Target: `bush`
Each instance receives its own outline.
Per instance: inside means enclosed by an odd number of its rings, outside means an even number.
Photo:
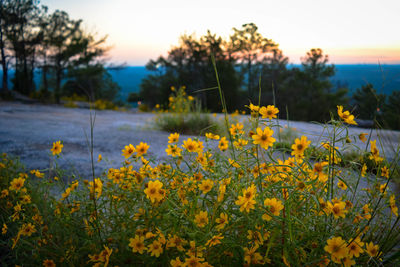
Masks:
[[[206,131],[214,133],[221,133],[221,128],[216,120],[214,120],[209,113],[203,113],[199,104],[194,97],[186,95],[185,87],[180,87],[179,89],[175,89],[175,87],[171,87],[171,94],[169,98],[169,103],[167,109],[163,110],[160,105],[156,105],[157,111],[157,115],[155,118],[155,125],[161,130],[169,132],[175,132],[183,134],[200,135],[204,134]]]
[[[291,158],[272,146],[276,141],[273,136],[274,120],[251,116],[247,127],[239,123],[229,128],[229,136],[219,136],[207,133],[205,141],[188,138],[179,146],[179,134],[171,134],[166,148],[167,160],[158,163],[148,156],[149,144],[127,145],[122,151],[125,158],[120,167],[107,169],[98,177],[93,176],[90,180],[73,180],[66,184],[61,181],[62,170],[56,169],[49,173],[36,170],[24,171],[17,161],[3,154],[0,165],[0,202],[2,230],[1,250],[3,265],[21,264],[25,266],[84,265],[104,266],[165,265],[179,266],[183,262],[188,266],[238,266],[242,265],[305,266],[398,265],[400,261],[398,246],[400,241],[398,212],[395,195],[388,188],[396,162],[386,165],[374,140],[367,158],[375,162],[370,177],[362,170],[355,168],[344,169],[340,166],[347,144],[346,125],[340,120],[332,120],[326,126],[330,133],[342,131],[343,135],[331,135],[313,147],[326,151],[311,158],[311,143],[306,137],[296,138],[291,147]],[[63,143],[55,142],[51,151],[55,161],[62,155]]]

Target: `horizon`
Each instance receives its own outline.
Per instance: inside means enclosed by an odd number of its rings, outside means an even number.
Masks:
[[[130,66],[143,66],[151,59],[166,55],[171,48],[179,44],[179,37],[184,34],[194,34],[198,36],[205,34],[208,29],[213,33],[226,39],[232,32],[232,27],[240,28],[242,24],[252,22],[256,24],[260,33],[278,44],[284,55],[289,58],[289,64],[299,64],[301,60],[311,48],[321,48],[329,58],[329,63],[346,65],[371,64],[379,64],[395,65],[400,64],[400,36],[396,34],[398,25],[397,13],[400,8],[400,1],[386,0],[378,2],[371,0],[355,0],[350,2],[343,0],[321,2],[313,0],[273,2],[252,0],[246,5],[237,0],[217,1],[206,0],[201,3],[179,0],[172,0],[167,3],[162,1],[145,2],[117,0],[112,2],[104,0],[71,1],[57,0],[42,0],[41,4],[48,6],[50,13],[57,9],[66,11],[72,19],[82,19],[86,29],[90,32],[96,32],[98,37],[108,35],[107,44],[112,47],[109,53],[109,60],[118,64],[125,63]]]

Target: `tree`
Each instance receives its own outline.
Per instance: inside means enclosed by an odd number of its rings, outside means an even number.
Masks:
[[[270,54],[276,52],[278,45],[271,40],[264,37],[258,32],[258,28],[253,22],[248,24],[243,24],[241,29],[233,28],[234,33],[230,37],[230,51],[231,55],[238,63],[241,73],[247,82],[247,89],[249,97],[255,99],[258,97],[258,83],[262,68],[263,62],[267,61]]]
[[[9,43],[6,37],[8,33],[10,22],[10,16],[8,8],[10,4],[9,1],[4,0],[0,0],[0,51],[2,71],[2,93],[4,94],[8,93],[8,68],[10,56],[9,51]]]
[[[150,60],[146,67],[149,70],[155,72],[142,80],[140,95],[149,105],[162,104],[167,104],[171,86],[178,87],[182,85],[186,86],[188,93],[194,93],[199,90],[216,86],[216,78],[211,58],[212,54],[214,56],[220,77],[220,79],[228,107],[233,109],[237,104],[240,85],[240,80],[235,70],[234,59],[229,57],[227,51],[226,44],[222,38],[212,34],[208,30],[207,35],[197,38],[192,35],[183,35],[180,39],[180,45],[171,49],[168,53],[167,59],[161,56],[156,60]],[[221,107],[217,90],[211,91],[200,91],[195,94],[201,100],[203,105],[212,110],[221,111]]]
[[[286,110],[286,104],[289,111],[289,119],[302,120],[325,121],[330,119],[330,111],[336,110],[336,105],[346,105],[347,101],[346,96],[347,92],[347,88],[340,88],[333,92],[333,86],[330,79],[335,73],[335,69],[334,65],[327,65],[328,61],[328,56],[324,55],[322,49],[311,49],[303,59],[301,68],[295,68],[291,69],[289,77],[285,82],[284,88],[279,95],[280,103],[278,103],[280,110]]]
[[[354,104],[354,108],[355,114],[357,114],[360,119],[370,120],[374,120],[377,114],[377,110],[381,109],[385,101],[385,95],[381,94],[377,94],[376,90],[374,89],[372,84],[368,84],[357,89],[353,96]]]
[[[384,125],[382,125],[392,129],[399,130],[400,130],[400,92],[398,89],[397,91],[393,91],[388,97],[388,98],[387,102],[385,102],[382,109],[383,113],[382,120],[384,121]]]
[[[34,84],[33,80],[35,65],[36,50],[43,37],[37,26],[37,20],[41,15],[42,9],[39,8],[37,4],[39,2],[32,0],[13,0],[6,3],[5,8],[7,13],[8,23],[6,33],[6,37],[9,42],[14,54],[13,56],[15,69],[15,75],[13,81],[15,90],[21,93],[28,95],[34,91]]]

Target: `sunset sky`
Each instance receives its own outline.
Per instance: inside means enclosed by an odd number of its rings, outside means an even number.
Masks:
[[[171,47],[178,44],[179,36],[185,33],[201,36],[208,30],[228,39],[233,27],[240,28],[242,24],[254,22],[262,35],[278,43],[284,54],[289,57],[291,63],[298,63],[310,48],[322,48],[330,57],[330,61],[337,64],[369,63],[400,64],[400,39],[399,28],[400,0],[284,0],[278,1],[263,0],[231,1],[205,0],[200,1],[180,0],[139,0],[42,0],[41,3],[48,6],[51,12],[57,9],[66,10],[72,19],[83,19],[85,27],[89,32],[97,32],[99,36],[108,35],[108,44],[112,46],[109,56],[111,61],[133,65],[143,65],[161,55],[166,55]]]

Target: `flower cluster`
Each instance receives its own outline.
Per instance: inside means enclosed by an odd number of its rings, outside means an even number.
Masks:
[[[382,158],[375,140],[370,142],[369,160],[373,162],[372,166],[363,161],[348,168],[341,167],[342,152],[349,144],[345,140],[359,136],[324,136],[320,143],[312,143],[307,136],[298,137],[284,149],[277,148],[279,125],[275,123],[279,110],[272,105],[259,107],[250,103],[251,116],[244,121],[230,122],[225,136],[208,133],[204,136],[183,138],[177,133],[171,133],[165,143],[164,160],[156,160],[151,157],[151,148],[147,143],[129,144],[122,149],[121,166],[109,169],[91,179],[84,180],[68,177],[68,183],[64,183],[65,173],[60,170],[49,172],[44,170],[22,171],[12,159],[5,155],[0,159],[1,189],[0,199],[2,234],[8,255],[9,263],[40,266],[72,265],[113,266],[159,265],[172,266],[249,266],[254,265],[293,266],[350,266],[384,262],[396,265],[394,250],[399,241],[398,228],[399,222],[395,196],[388,185],[395,169]],[[338,115],[346,124],[352,124],[354,117],[348,112],[338,108]],[[346,125],[339,121],[333,121],[326,129],[346,130]],[[312,153],[318,147],[320,154]]]

